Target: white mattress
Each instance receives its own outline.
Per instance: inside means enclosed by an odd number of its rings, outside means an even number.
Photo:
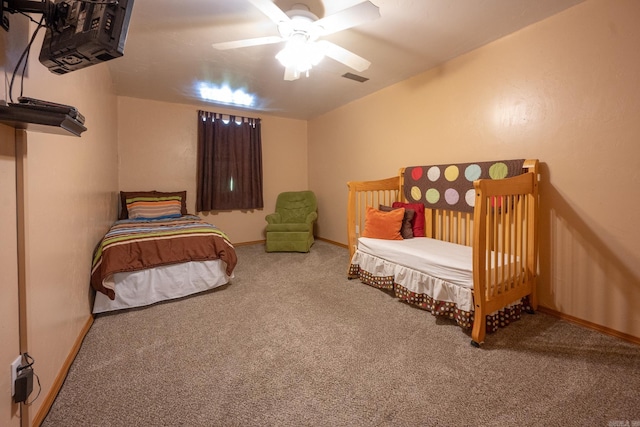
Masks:
[[[217,287],[226,284],[233,276],[227,276],[225,271],[226,263],[220,259],[208,261],[190,262],[157,267],[140,271],[117,273],[105,280],[105,285],[114,286],[116,298],[112,301],[104,294],[97,291],[93,309],[93,314],[128,308],[145,306],[158,302],[182,297]]]
[[[471,289],[473,288],[472,254],[472,248],[467,246],[455,244],[434,239],[423,237],[401,240],[388,240],[360,237],[358,245],[358,250],[438,278],[447,282]]]
[[[361,237],[358,241],[358,246],[352,260],[352,264],[357,264],[365,271],[377,277],[394,277],[394,282],[417,294],[425,294],[439,301],[455,303],[459,309],[470,312],[474,311],[473,298],[473,248],[424,237],[401,240],[387,240]],[[502,257],[492,252],[490,256],[491,264],[494,265],[494,259],[498,259],[499,269],[492,268],[489,283],[493,282],[494,274],[498,274],[500,279],[504,280],[503,274],[508,272],[512,275],[516,274],[516,259],[513,258],[502,267]]]

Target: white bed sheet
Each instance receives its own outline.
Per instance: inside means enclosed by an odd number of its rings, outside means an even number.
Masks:
[[[226,284],[233,277],[226,274],[226,263],[221,260],[211,260],[209,261],[198,261],[162,266],[139,271],[118,273],[109,278],[105,279],[105,285],[114,286],[115,292],[115,299],[111,300],[104,294],[97,291],[93,309],[93,314],[129,308],[146,306],[161,301],[187,296]]]
[[[423,237],[401,240],[387,240],[361,237],[358,242],[358,250],[392,262],[438,278],[444,281],[469,289],[473,289],[472,248],[467,246],[455,244],[434,239]]]
[[[474,311],[473,298],[473,248],[424,237],[400,240],[387,240],[362,237],[358,239],[358,246],[351,263],[356,264],[365,271],[378,277],[394,277],[394,282],[417,294],[425,294],[439,301],[455,303],[459,309],[470,312]],[[495,266],[494,259],[498,259],[499,269],[492,268],[490,275],[491,284],[495,274],[504,281],[503,274],[516,275],[517,258],[513,258],[502,267],[502,257],[492,252],[490,256],[491,264]]]

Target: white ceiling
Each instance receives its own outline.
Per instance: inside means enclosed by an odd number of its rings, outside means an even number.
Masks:
[[[278,35],[276,25],[247,0],[135,0],[123,57],[108,62],[119,95],[187,104],[203,103],[196,88],[203,82],[216,85],[228,85],[232,90],[241,89],[255,95],[257,103],[250,109],[290,118],[309,119],[427,70],[453,58],[557,13],[585,0],[371,0],[379,8],[381,17],[374,21],[324,37],[372,62],[368,70],[360,73],[327,57],[309,75],[294,81],[283,81],[284,69],[274,56],[284,45],[275,44],[220,51],[211,47],[212,43],[267,36]],[[363,0],[275,0],[282,10],[289,10],[294,3],[304,3],[320,18],[356,4]],[[347,71],[370,79],[362,84],[342,77]]]

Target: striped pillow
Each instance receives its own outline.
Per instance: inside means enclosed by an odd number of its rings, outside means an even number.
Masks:
[[[186,206],[186,191],[166,192],[157,191],[153,190],[154,191],[128,191],[130,192],[122,191],[120,193],[120,208],[119,219],[121,220],[129,218],[127,208],[127,199],[142,197],[150,197],[155,200],[161,197],[179,197],[181,200],[181,215],[187,215],[188,213]]]
[[[181,216],[181,198],[176,196],[172,197],[139,197],[128,199],[126,199],[126,203],[129,219],[153,219],[176,218]]]

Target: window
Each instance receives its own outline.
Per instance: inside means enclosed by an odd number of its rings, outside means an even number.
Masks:
[[[263,208],[263,184],[260,119],[240,117],[202,111],[198,111],[197,193],[196,208],[198,212],[216,210],[239,210]]]

